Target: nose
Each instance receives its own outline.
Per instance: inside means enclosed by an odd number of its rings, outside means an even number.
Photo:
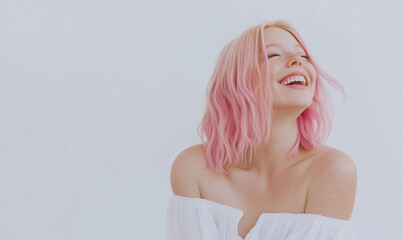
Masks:
[[[292,56],[289,60],[287,64],[287,65],[291,67],[291,66],[295,65],[300,66],[302,66],[302,61],[300,56]]]

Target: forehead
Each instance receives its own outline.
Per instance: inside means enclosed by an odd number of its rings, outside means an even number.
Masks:
[[[264,29],[264,37],[265,45],[266,47],[273,46],[279,47],[283,46],[288,48],[301,47],[297,40],[287,31],[280,28],[274,27],[269,27],[271,28]]]

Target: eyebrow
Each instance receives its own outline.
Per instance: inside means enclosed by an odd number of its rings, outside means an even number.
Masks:
[[[273,43],[271,44],[266,45],[266,49],[267,48],[271,46],[283,46],[281,44]],[[300,43],[299,45],[298,43],[293,46],[298,47],[303,49],[300,45]]]

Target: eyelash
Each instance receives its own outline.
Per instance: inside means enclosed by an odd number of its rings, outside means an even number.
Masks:
[[[278,54],[270,54],[272,55],[268,55],[268,58],[275,56],[281,56]],[[309,57],[305,55],[301,56],[302,57],[308,59],[309,59]]]

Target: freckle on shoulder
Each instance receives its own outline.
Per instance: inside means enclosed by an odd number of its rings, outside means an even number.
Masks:
[[[355,170],[355,164],[351,157],[343,151],[324,145],[322,145],[320,149],[313,165],[314,171],[325,172],[333,172],[331,171],[343,172]]]

